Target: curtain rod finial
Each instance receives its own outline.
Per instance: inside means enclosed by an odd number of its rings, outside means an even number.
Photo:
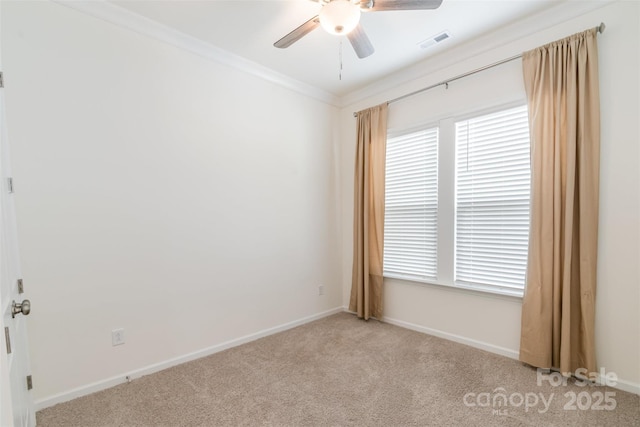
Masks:
[[[597,28],[599,33],[602,34],[604,31],[606,27],[606,26],[602,21],[599,26]]]

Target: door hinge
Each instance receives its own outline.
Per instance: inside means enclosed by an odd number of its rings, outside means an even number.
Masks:
[[[30,390],[33,388],[32,377],[33,376],[29,375],[26,377],[27,389]]]
[[[7,327],[5,327],[5,337],[7,354],[11,354],[12,351],[11,346],[10,339],[10,335],[9,328]]]
[[[8,180],[8,191],[10,194],[14,192],[13,179],[14,178],[9,177]]]
[[[20,294],[24,293],[24,290],[23,279],[18,279],[17,281],[18,293]]]
[[[0,88],[3,88],[4,87],[3,72],[0,72]]]

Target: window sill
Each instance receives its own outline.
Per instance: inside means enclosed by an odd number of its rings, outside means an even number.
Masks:
[[[451,290],[457,290],[465,293],[474,294],[480,296],[490,296],[503,297],[512,300],[521,301],[524,294],[517,291],[505,290],[487,287],[483,287],[480,285],[469,285],[462,283],[449,283],[435,280],[425,279],[419,279],[411,277],[405,277],[398,275],[388,274],[384,274],[384,279],[389,279],[401,281],[424,286],[432,286],[444,288]]]

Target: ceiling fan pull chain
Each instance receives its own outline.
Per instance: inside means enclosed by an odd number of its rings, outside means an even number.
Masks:
[[[342,48],[342,40],[341,38],[339,45],[339,79],[341,82],[342,78],[343,63]]]

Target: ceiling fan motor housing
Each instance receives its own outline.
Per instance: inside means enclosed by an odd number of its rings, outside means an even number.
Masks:
[[[342,35],[347,34],[353,30],[359,23],[361,11],[358,5],[348,0],[333,0],[323,6],[319,16],[320,22],[323,28],[328,32],[335,35]]]

